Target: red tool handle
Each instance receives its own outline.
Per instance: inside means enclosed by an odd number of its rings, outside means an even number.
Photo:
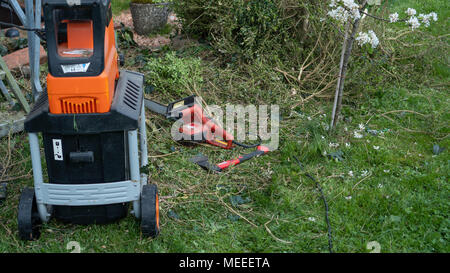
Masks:
[[[222,163],[217,164],[218,167],[222,170],[223,170],[231,166],[234,166],[242,163],[255,157],[256,157],[267,154],[270,150],[268,147],[261,145],[257,147],[257,150],[251,153],[240,156],[238,158],[222,162]]]
[[[231,149],[233,144],[234,137],[223,129],[223,128],[215,124],[213,120],[204,115],[203,109],[199,105],[195,105],[182,111],[182,118],[184,124],[189,124],[193,123],[202,124],[202,131],[204,135],[206,142],[213,145],[223,148],[227,149]]]

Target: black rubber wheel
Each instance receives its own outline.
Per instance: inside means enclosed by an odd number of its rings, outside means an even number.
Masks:
[[[159,232],[159,202],[157,186],[154,183],[149,185],[144,185],[142,190],[141,197],[141,230],[143,235],[154,238],[158,236]]]
[[[38,213],[36,200],[35,193],[33,188],[24,188],[21,195],[19,203],[18,212],[18,225],[19,235],[20,239],[29,241],[38,239],[40,236],[40,232],[41,220]]]

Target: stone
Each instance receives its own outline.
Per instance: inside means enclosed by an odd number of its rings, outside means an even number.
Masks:
[[[29,79],[31,75],[31,69],[29,65],[25,65],[20,68],[22,73],[24,77],[24,78]]]
[[[25,65],[29,65],[29,63],[28,48],[25,48],[18,50],[3,57],[3,58],[6,64],[10,70],[17,70],[24,66]],[[40,63],[42,63],[46,62],[47,58],[47,54],[43,47],[41,45],[40,47]]]
[[[167,24],[168,18],[170,11],[169,7],[167,5],[155,4],[150,4],[130,3],[130,10],[132,15],[133,25],[136,32],[140,35],[147,35],[158,30],[166,24]]]

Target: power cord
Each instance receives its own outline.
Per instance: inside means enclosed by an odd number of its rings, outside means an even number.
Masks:
[[[255,144],[246,144],[238,142],[233,140],[232,142],[236,145],[242,147],[246,149],[254,148],[260,146],[262,143],[262,141],[260,137],[258,135],[258,140],[259,142]]]
[[[9,27],[13,27],[17,28],[21,30],[28,31],[32,31],[36,33],[36,35],[38,35],[40,39],[45,40],[45,31],[44,29],[32,28],[27,28],[11,23],[1,22],[0,20],[0,25],[6,26]]]
[[[32,29],[23,27],[16,24],[13,24],[12,21],[13,16],[12,15],[13,8],[10,2],[9,1],[1,0],[0,1],[0,3],[6,4],[8,6],[10,11],[11,23],[3,22],[0,21],[0,25],[2,25],[8,27],[12,27],[20,29],[26,31],[32,31],[36,33],[42,40],[45,40],[45,31],[42,29],[36,29],[38,28]]]
[[[331,225],[329,219],[329,208],[324,194],[322,188],[317,180],[312,176],[308,173],[304,173],[304,175],[313,181],[318,189],[320,193],[324,203],[325,207],[325,217],[328,228],[328,242],[329,252],[334,254],[333,250],[332,239],[332,232]],[[302,170],[304,169],[302,164],[299,159],[295,156],[293,156]]]

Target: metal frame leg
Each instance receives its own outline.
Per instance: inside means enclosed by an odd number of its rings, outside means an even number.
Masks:
[[[35,133],[29,133],[29,140],[31,157],[33,172],[35,193],[37,202],[37,206],[40,217],[43,222],[48,222],[51,215],[48,211],[46,206],[43,202],[43,198],[42,196],[41,189],[43,186],[43,181],[42,168],[40,151],[39,144],[38,135]]]
[[[28,31],[28,49],[30,62],[31,80],[32,90],[34,101],[38,98],[42,91],[39,78],[40,70],[39,72],[40,50],[40,39],[34,32]],[[41,28],[41,0],[34,0],[35,4],[32,0],[25,0],[26,20],[26,24],[28,28]]]
[[[143,102],[141,112],[139,127],[140,152],[140,166],[143,167],[148,165],[148,161],[147,140],[146,120],[145,111],[145,106]],[[141,191],[143,186],[147,184],[148,177],[146,173],[142,173],[140,174],[141,182]]]
[[[27,19],[25,14],[20,6],[16,0],[9,0],[9,2],[11,5],[16,14],[21,22],[24,26],[27,26]]]
[[[128,132],[128,138],[130,169],[130,177],[132,181],[136,183],[140,183],[139,157],[138,151],[138,147],[137,130],[133,130]],[[136,218],[140,219],[140,197],[137,201],[133,201],[133,210],[132,212]]]
[[[140,139],[140,148],[141,156],[140,160],[141,164],[141,167],[148,165],[148,161],[147,140],[146,120],[145,111],[145,106],[143,102],[141,112],[139,127]]]

